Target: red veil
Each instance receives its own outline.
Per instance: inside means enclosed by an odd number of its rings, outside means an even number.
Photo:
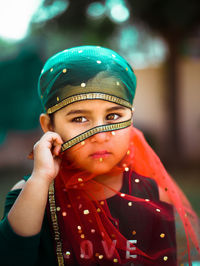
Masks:
[[[158,200],[151,199],[151,192],[148,198],[138,197],[131,193],[124,193],[110,189],[116,194],[115,197],[124,202],[126,206],[131,207],[123,219],[128,221],[129,217],[139,215],[138,208],[141,210],[141,218],[143,213],[148,213],[149,217],[156,217],[157,221],[157,228],[160,228],[158,242],[167,239],[170,244],[159,248],[160,243],[155,247],[144,249],[141,244],[139,248],[133,238],[131,242],[120,232],[119,225],[120,221],[116,220],[112,215],[107,201],[103,196],[105,186],[95,181],[94,175],[82,171],[67,161],[64,152],[60,171],[49,191],[50,216],[55,242],[55,247],[59,265],[102,265],[174,265],[187,263],[191,266],[193,261],[200,261],[199,236],[199,220],[185,196],[173,179],[169,176],[158,157],[147,143],[142,133],[137,129],[133,127],[130,146],[126,156],[120,164],[113,169],[111,174],[125,172],[130,187],[133,179],[135,184],[139,183],[140,178],[154,180],[161,190],[169,200],[169,204]],[[97,200],[94,195],[97,190],[102,192],[102,200]],[[146,234],[150,233],[152,229],[146,227],[142,229]],[[76,144],[77,152],[81,152],[81,144]],[[152,239],[156,242],[156,232]],[[133,229],[132,233],[133,237],[136,233]],[[133,205],[138,207],[132,210]],[[176,233],[171,228],[175,227]],[[151,190],[151,186],[146,189]]]

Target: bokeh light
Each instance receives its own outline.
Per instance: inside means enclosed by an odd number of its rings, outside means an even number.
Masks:
[[[113,37],[112,43],[114,39],[115,49],[121,51],[122,54],[133,63],[135,69],[144,69],[150,67],[157,67],[163,63],[166,59],[168,51],[167,46],[163,39],[156,35],[152,35],[151,32],[141,26],[123,25],[118,30]]]
[[[29,27],[29,24],[31,20],[32,16],[39,6],[41,2],[41,0],[17,0],[19,1],[13,0],[7,0],[5,1],[1,1],[0,4],[0,37],[11,41],[14,40],[18,40],[22,39],[27,35]]]
[[[128,8],[123,0],[107,0],[106,3],[107,6],[109,10],[110,19],[114,22],[118,23],[122,23],[128,20],[130,16],[130,12]]]
[[[97,19],[103,16],[105,13],[106,8],[105,7],[102,3],[98,2],[93,2],[95,3],[91,3],[88,7],[87,12],[87,14],[89,17]]]
[[[60,0],[54,1],[51,5],[45,6],[43,4],[44,0],[43,0],[41,5],[39,7],[37,11],[34,15],[32,21],[33,22],[38,23],[43,22],[47,20],[51,19],[56,16],[60,14],[65,11],[68,7],[69,5],[69,1],[67,0]]]
[[[130,15],[128,8],[121,4],[120,4],[113,6],[110,13],[111,13],[111,17],[114,21],[119,23],[124,22],[129,19]]]
[[[37,23],[43,22],[54,17],[58,15],[66,10],[69,4],[69,0],[59,0],[55,1],[50,5],[44,6],[44,0],[17,0],[19,1],[12,0],[0,1],[0,38],[5,39],[8,41],[18,41],[25,38],[28,35],[30,23],[34,22]]]

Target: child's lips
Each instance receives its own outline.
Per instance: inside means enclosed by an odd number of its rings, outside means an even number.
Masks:
[[[105,150],[106,151],[98,151],[90,155],[90,157],[95,158],[103,158],[108,157],[111,153]]]

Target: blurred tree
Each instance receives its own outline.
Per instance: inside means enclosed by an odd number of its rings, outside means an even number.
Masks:
[[[67,8],[62,12],[56,16],[51,19],[47,19],[46,23],[44,25],[41,30],[45,33],[45,30],[56,26],[59,30],[59,31],[64,33],[69,32],[75,32],[73,33],[79,32],[80,35],[82,35],[82,43],[97,43],[102,45],[110,36],[115,28],[115,25],[106,15],[99,19],[95,19],[91,20],[88,15],[87,12],[89,5],[98,1],[90,0],[80,0],[76,1],[72,0],[60,0],[64,2],[68,2]],[[47,6],[55,5],[55,7],[58,0],[44,0],[42,8],[44,9],[49,7]],[[106,1],[99,1],[104,5]]]
[[[131,12],[132,20],[136,22],[141,22],[154,31],[158,32],[165,40],[168,45],[169,53],[167,63],[167,78],[166,82],[168,82],[168,106],[170,123],[169,127],[170,135],[169,143],[171,148],[171,152],[176,156],[180,156],[179,141],[178,133],[179,135],[178,111],[179,107],[178,102],[179,93],[178,76],[178,64],[182,42],[200,26],[200,0],[169,0],[165,1],[161,0],[127,0]]]
[[[70,28],[75,29],[84,29],[87,25],[87,21],[86,10],[90,3],[95,2],[91,0],[80,0],[76,1],[70,0],[69,2],[69,6],[68,7],[62,14],[55,18],[57,23],[59,24],[59,29],[65,30],[70,27]],[[46,5],[46,7],[53,4],[57,2],[57,0],[45,0],[44,3],[44,8]],[[66,1],[68,2],[69,1],[65,0]]]

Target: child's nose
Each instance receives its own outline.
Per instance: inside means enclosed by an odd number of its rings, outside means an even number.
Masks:
[[[110,134],[112,133],[108,132],[100,132],[102,133],[98,133],[91,137],[91,142],[95,142],[102,143],[108,141],[110,138]]]

